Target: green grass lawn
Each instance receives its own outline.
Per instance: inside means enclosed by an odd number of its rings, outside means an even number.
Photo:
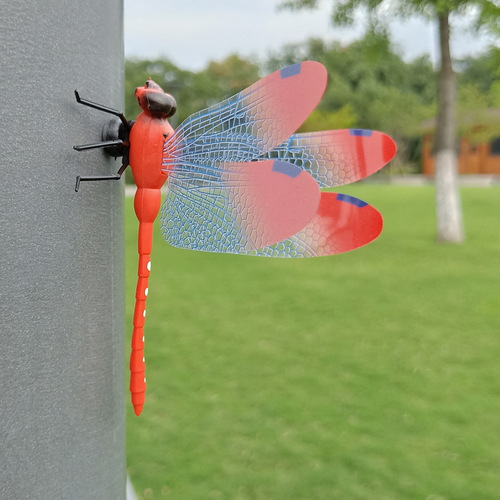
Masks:
[[[261,500],[378,499],[467,500],[500,499],[500,188],[463,188],[467,242],[459,246],[435,244],[434,188],[356,185],[341,189],[374,204],[384,215],[386,225],[380,238],[371,245],[348,254],[316,259],[272,259],[193,252],[174,249],[164,242],[158,226],[154,248],[146,330],[148,393],[143,415],[137,419],[128,403],[128,472],[140,498]],[[131,328],[137,263],[135,222],[132,199],[127,199],[127,294],[129,335]]]

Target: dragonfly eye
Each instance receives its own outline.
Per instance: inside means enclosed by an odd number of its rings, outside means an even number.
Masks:
[[[154,116],[167,118],[173,115],[176,111],[177,107],[175,99],[170,95],[165,93],[153,92],[148,92],[147,95],[148,105],[150,113]]]

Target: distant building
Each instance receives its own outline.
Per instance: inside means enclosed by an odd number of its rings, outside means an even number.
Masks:
[[[500,126],[498,126],[498,136],[488,141],[472,140],[470,136],[465,133],[461,138],[459,142],[458,161],[458,166],[459,174],[489,174],[500,175]],[[422,145],[422,173],[425,175],[434,175],[435,171],[434,142],[434,135],[433,125],[436,120],[430,120],[423,124],[423,128],[430,131],[424,133]],[[488,112],[494,118],[500,117],[500,109],[493,109]],[[484,126],[479,125],[474,127],[475,130],[481,130]],[[490,123],[487,127],[491,127]]]

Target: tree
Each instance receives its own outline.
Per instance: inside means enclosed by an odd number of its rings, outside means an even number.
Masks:
[[[500,48],[496,47],[490,47],[489,50],[477,57],[468,57],[460,61],[460,66],[461,72],[459,76],[460,91],[464,87],[474,88],[476,92],[481,93],[486,102],[487,106],[493,108],[500,108]]]
[[[333,2],[332,20],[334,24],[353,24],[355,12],[362,8],[369,12],[370,28],[373,29],[386,24],[383,19],[383,12],[390,12],[393,17],[406,17],[417,14],[426,16],[436,20],[439,27],[440,57],[441,61],[438,82],[438,111],[436,140],[435,144],[436,166],[437,234],[438,242],[461,243],[464,239],[463,217],[457,177],[457,156],[455,148],[457,136],[455,113],[456,101],[456,81],[450,49],[450,19],[453,14],[463,14],[473,21],[477,29],[484,28],[499,32],[500,6],[493,0],[344,0]],[[292,9],[315,8],[318,4],[318,0],[288,0],[281,3],[283,7]]]
[[[218,100],[229,97],[251,85],[259,79],[260,75],[259,67],[255,62],[243,59],[239,55],[233,54],[220,62],[210,61],[205,72],[212,81],[216,82],[220,93],[215,97]]]

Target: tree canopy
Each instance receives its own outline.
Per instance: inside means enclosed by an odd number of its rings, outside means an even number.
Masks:
[[[332,1],[332,9],[331,16],[333,24],[346,25],[355,23],[355,16],[359,9],[366,9],[368,14],[371,27],[382,25],[387,25],[389,21],[396,17],[405,18],[415,15],[422,15],[433,20],[437,13],[448,12],[455,12],[459,15],[465,15],[475,29],[485,28],[491,31],[500,32],[500,6],[496,0],[375,0],[342,0],[340,1]],[[284,8],[293,9],[315,9],[321,0],[284,0],[280,5]]]

